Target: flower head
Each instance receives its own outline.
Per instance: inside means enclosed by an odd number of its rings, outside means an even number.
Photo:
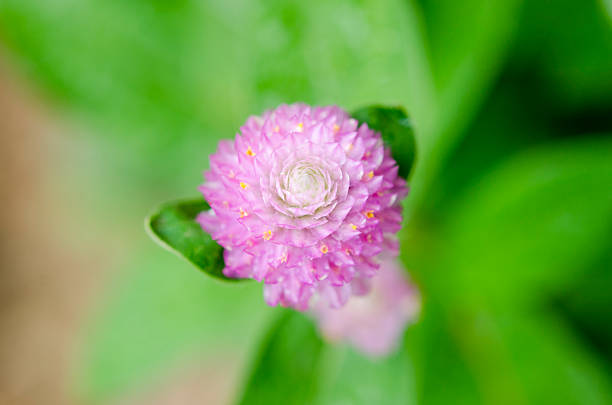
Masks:
[[[381,266],[379,273],[372,281],[371,291],[367,295],[354,297],[343,307],[338,309],[332,308],[324,304],[314,304],[313,314],[324,337],[331,341],[346,341],[361,351],[372,356],[381,356],[389,353],[395,348],[407,324],[415,320],[420,310],[420,299],[418,291],[408,280],[406,273],[396,259],[392,256],[383,254]]]
[[[210,170],[205,173],[205,182],[200,189],[212,209],[197,216],[199,223],[225,250],[225,275],[229,277],[252,278],[265,283],[264,295],[268,304],[288,306],[305,311],[313,294],[318,293],[330,306],[341,307],[356,288],[352,280],[373,277],[378,267],[373,258],[384,250],[396,251],[397,245],[394,234],[399,230],[401,219],[400,199],[407,194],[406,182],[397,175],[397,166],[388,149],[384,147],[380,134],[351,118],[339,107],[311,107],[303,104],[281,105],[259,117],[250,117],[233,141],[221,141],[217,151],[210,159]]]

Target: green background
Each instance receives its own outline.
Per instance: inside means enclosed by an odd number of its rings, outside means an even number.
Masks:
[[[612,41],[612,7],[608,1],[584,0],[369,0],[313,1],[0,0],[0,44],[8,62],[74,130],[62,135],[60,147],[74,156],[59,171],[59,189],[80,197],[72,203],[76,232],[95,229],[95,242],[113,256],[117,243],[124,253],[84,326],[86,333],[74,355],[73,396],[86,403],[109,403],[134,389],[145,390],[164,379],[166,371],[187,362],[205,362],[217,352],[233,353],[243,366],[245,388],[236,385],[234,398],[249,404],[392,404],[612,404]],[[419,323],[408,329],[400,353],[374,362],[347,348],[321,343],[306,319],[264,306],[260,286],[254,283],[224,284],[206,277],[147,240],[141,220],[161,201],[195,195],[209,156],[220,139],[232,137],[247,117],[283,102],[340,105],[350,110],[370,104],[405,105],[416,128],[417,157],[402,232],[402,259],[422,291],[423,312]],[[293,361],[296,349],[312,361]]]

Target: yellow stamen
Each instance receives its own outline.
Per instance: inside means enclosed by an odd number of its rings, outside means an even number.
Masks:
[[[286,263],[287,261],[287,254],[285,253],[284,252],[280,259],[281,264],[282,263]]]
[[[372,179],[374,176],[374,175],[373,171],[369,171],[371,172],[368,172],[366,176],[367,176],[368,179]]]
[[[277,124],[274,128],[274,132],[277,132],[277,134],[280,130],[280,128]]]
[[[271,239],[272,235],[272,231],[271,230],[267,230],[267,231],[263,233],[263,239],[267,241]]]
[[[350,256],[351,254],[352,256],[352,252],[351,249],[347,249],[349,248],[345,249],[345,253]]]
[[[373,210],[367,210],[369,211],[365,211],[364,214],[367,218],[371,219],[372,218],[375,216]]]
[[[298,124],[296,130],[296,131],[301,132],[303,131],[304,124],[301,122],[299,123]]]
[[[244,211],[241,207],[240,209],[240,218],[243,218],[249,215],[248,214],[245,210]]]
[[[340,126],[336,124],[334,124],[333,126],[333,130],[336,134],[340,129]]]
[[[329,250],[327,246],[326,245],[322,245],[320,248],[320,250],[323,254],[327,254]]]
[[[239,183],[241,188],[246,190],[249,187],[247,183],[243,182],[241,182]]]
[[[245,153],[246,153],[247,156],[254,157],[255,155],[255,154],[250,146],[249,146]]]
[[[351,227],[354,231],[357,230],[357,226],[354,224],[350,224]]]

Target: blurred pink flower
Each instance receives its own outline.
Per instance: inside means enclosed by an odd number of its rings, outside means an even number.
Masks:
[[[265,282],[264,294],[267,304],[289,306],[304,311],[315,292],[331,306],[341,307],[362,285],[353,285],[353,279],[367,279],[376,274],[378,267],[373,258],[383,251],[397,252],[396,232],[400,229],[401,217],[400,201],[408,192],[405,181],[398,176],[398,167],[378,133],[352,119],[339,107],[311,107],[303,104],[283,105],[259,117],[251,116],[233,141],[221,141],[217,152],[210,157],[210,170],[205,173],[206,182],[199,188],[212,209],[199,215],[198,222],[225,250],[225,276],[252,279]]]
[[[381,267],[377,276],[371,280],[372,285],[371,291],[366,295],[353,297],[344,307],[337,309],[331,308],[326,305],[314,305],[312,312],[317,322],[322,335],[331,342],[346,341],[362,352],[372,356],[383,356],[395,349],[407,325],[415,321],[420,311],[420,296],[415,286],[408,281],[408,276],[396,258],[389,255],[383,255]]]

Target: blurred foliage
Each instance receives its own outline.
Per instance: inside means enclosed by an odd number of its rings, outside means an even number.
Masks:
[[[91,199],[102,201],[98,212],[113,216],[118,207],[126,230],[136,226],[152,202],[194,192],[218,139],[231,137],[249,115],[283,102],[334,103],[350,109],[373,103],[405,105],[414,121],[418,153],[402,238],[402,257],[423,291],[424,311],[421,321],[406,332],[405,344],[398,354],[375,362],[342,347],[320,343],[307,319],[283,312],[255,357],[242,401],[266,397],[266,403],[374,403],[465,404],[612,404],[612,259],[609,252],[612,233],[612,23],[609,2],[590,0],[438,0],[242,1],[210,2],[187,0],[173,2],[100,0],[0,0],[0,39],[15,65],[69,115],[93,133],[84,136],[95,146],[96,157],[81,184],[98,184]],[[162,377],[165,369],[197,352],[202,356],[220,348],[248,350],[264,317],[277,310],[265,309],[257,283],[226,285],[207,279],[163,252],[132,242],[133,259],[110,287],[106,305],[94,320],[80,372],[80,388],[86,399],[101,402]],[[284,390],[267,392],[272,380],[286,383]]]
[[[449,207],[448,218],[438,238],[419,253],[404,239],[404,256],[412,259],[415,271],[430,299],[420,326],[424,341],[431,338],[427,323],[438,324],[437,315],[445,318],[459,355],[473,373],[485,403],[609,403],[612,399],[612,387],[607,379],[609,364],[578,342],[574,333],[560,313],[551,310],[549,303],[554,297],[573,287],[583,274],[585,263],[604,254],[612,234],[612,166],[609,161],[612,145],[609,139],[603,139],[548,145],[519,154],[485,176],[455,204]],[[424,370],[428,368],[429,352],[420,355]],[[427,391],[439,389],[424,385],[423,399],[428,397]],[[429,311],[432,306],[441,312],[433,317]],[[439,252],[435,258],[429,254],[433,251]]]
[[[157,384],[182,362],[186,363],[202,361],[210,357],[234,362],[244,356],[253,345],[258,333],[258,326],[269,316],[261,302],[261,287],[255,283],[227,283],[203,276],[188,264],[158,248],[134,251],[135,258],[120,275],[119,279],[111,286],[107,303],[88,331],[88,345],[82,349],[82,358],[85,364],[79,364],[76,389],[89,400],[105,401],[122,392],[131,391],[146,383]]]
[[[322,404],[357,403],[394,405],[395,404],[416,404],[414,378],[407,353],[404,349],[398,355],[384,359],[369,359],[345,347],[326,345],[317,334],[316,329],[310,320],[302,314],[286,309],[272,326],[268,336],[264,339],[255,363],[255,368],[238,403],[243,404],[306,404],[313,405]]]
[[[408,83],[404,76],[409,62],[401,32],[407,30],[405,14],[395,12],[406,7],[399,1],[373,2],[365,9],[350,0],[331,5],[327,2],[243,1],[218,2],[184,1],[167,3],[155,1],[69,0],[42,2],[35,0],[3,0],[0,4],[0,34],[9,49],[14,52],[23,71],[72,112],[80,113],[115,145],[121,143],[120,172],[126,169],[142,178],[127,178],[130,182],[141,180],[148,184],[170,188],[180,180],[184,186],[195,183],[217,141],[236,132],[247,116],[283,102],[337,103],[349,107],[375,102],[402,104]]]

